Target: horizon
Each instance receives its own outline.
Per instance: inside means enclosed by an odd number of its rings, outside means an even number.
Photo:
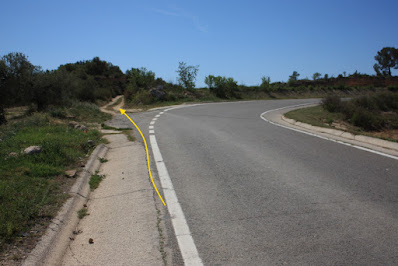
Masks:
[[[4,37],[0,49],[0,56],[13,52],[21,52],[28,56],[31,63],[40,66],[45,70],[53,70],[64,64],[90,60],[96,56],[119,67],[125,73],[128,69],[145,67],[167,82],[176,82],[178,62],[182,61],[190,65],[200,65],[195,87],[205,87],[204,78],[209,75],[232,77],[240,84],[248,86],[260,85],[262,76],[269,76],[272,82],[286,82],[294,70],[300,74],[299,79],[311,78],[315,72],[336,77],[345,71],[348,75],[357,72],[374,76],[373,66],[376,62],[374,57],[383,47],[397,47],[398,37],[394,34],[396,26],[395,15],[398,5],[396,1],[324,1],[320,3],[316,1],[273,1],[269,2],[257,1],[241,4],[236,1],[210,2],[156,1],[149,3],[142,1],[115,1],[109,4],[105,1],[71,1],[64,3],[41,1],[34,3],[25,1],[7,1],[4,5],[9,12],[0,17]]]

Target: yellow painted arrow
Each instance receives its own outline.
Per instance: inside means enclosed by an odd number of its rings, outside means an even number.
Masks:
[[[166,205],[157,188],[154,182],[151,172],[149,156],[148,148],[147,145],[146,140],[140,129],[132,119],[127,115],[125,110],[124,109],[120,109],[120,111],[122,115],[124,114],[133,124],[136,127],[140,134],[144,142],[145,147],[146,151],[147,161],[148,167],[148,171],[153,185],[155,189],[163,204],[166,206]]]

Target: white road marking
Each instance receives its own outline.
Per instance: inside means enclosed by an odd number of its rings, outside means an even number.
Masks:
[[[301,133],[312,136],[344,145],[376,154],[393,159],[398,160],[398,157],[373,150],[353,144],[329,138],[313,133],[298,129],[290,127],[280,124],[276,123],[265,118],[262,116],[270,112],[276,111],[284,109],[291,108],[308,105],[312,105],[310,104],[301,104],[299,105],[289,106],[275,109],[264,112],[260,114],[260,118],[267,122],[280,127],[284,128]]]
[[[159,114],[154,117],[156,118],[160,117],[160,114]]]
[[[150,124],[151,125],[155,124],[155,121],[151,121]]]
[[[164,114],[163,110],[162,112],[158,113],[160,114]]]
[[[156,121],[157,119],[158,118],[153,118],[152,121]]]
[[[155,135],[150,135],[149,137],[156,166],[158,173],[164,196],[178,243],[185,265],[204,265],[199,255],[195,244],[186,221],[185,216],[180,205],[171,180],[159,149],[156,139]]]
[[[155,126],[151,125],[150,124],[149,129],[154,129],[154,127]]]
[[[154,134],[156,132],[153,130],[149,130],[149,134]]]

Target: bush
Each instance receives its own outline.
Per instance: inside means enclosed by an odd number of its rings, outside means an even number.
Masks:
[[[333,95],[332,96],[328,96],[322,100],[322,107],[326,110],[330,112],[339,112],[342,110],[343,106],[340,97]]]
[[[351,121],[354,125],[359,127],[367,131],[378,130],[382,129],[384,127],[385,123],[382,117],[363,108],[357,108],[354,113],[351,119]]]
[[[377,97],[363,96],[355,99],[353,99],[353,104],[354,102],[355,106],[365,109],[369,111],[377,111],[378,109],[375,99]]]

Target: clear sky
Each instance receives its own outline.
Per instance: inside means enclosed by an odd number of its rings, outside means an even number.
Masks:
[[[92,0],[45,1],[37,0],[1,0],[0,19],[0,56],[16,51],[25,53],[33,64],[41,66],[45,69],[55,69],[61,64],[91,59],[95,56],[119,66],[124,71],[133,67],[145,67],[167,81],[176,82],[178,62],[183,61],[190,65],[200,65],[196,86],[204,86],[204,77],[210,74],[232,77],[240,84],[251,85],[259,84],[262,76],[270,76],[272,81],[286,81],[293,71],[298,71],[301,78],[310,77],[316,72],[337,76],[343,72],[352,73],[357,70],[362,73],[373,74],[374,55],[385,46],[398,47],[398,0],[324,0],[235,1],[213,0],[141,0],[112,1]]]

